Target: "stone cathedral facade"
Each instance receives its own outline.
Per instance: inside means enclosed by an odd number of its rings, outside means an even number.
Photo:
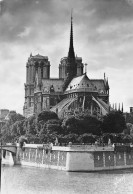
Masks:
[[[84,71],[84,65],[82,62],[82,58],[75,56],[73,41],[73,22],[71,17],[70,42],[69,49],[67,57],[63,57],[60,61],[59,68],[59,78],[50,78],[50,62],[47,56],[36,55],[34,56],[30,55],[27,62],[26,67],[26,72],[25,95],[25,100],[23,109],[23,113],[25,117],[33,116],[33,114],[37,114],[44,110],[49,110],[53,111],[57,113],[59,117],[65,117],[66,114],[73,114],[80,111],[87,111],[91,114],[94,114],[98,116],[107,114],[110,108],[109,103],[109,86],[108,81],[105,76],[105,73],[103,79],[90,79]]]

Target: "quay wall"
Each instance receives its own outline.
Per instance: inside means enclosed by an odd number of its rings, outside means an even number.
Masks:
[[[130,149],[119,149],[115,150],[114,148],[110,146],[106,147],[90,146],[83,145],[66,147],[60,146],[54,146],[50,147],[46,145],[45,146],[32,144],[26,144],[22,149],[18,146],[17,151],[16,157],[14,160],[15,164],[18,164],[38,167],[55,169],[69,171],[94,171],[107,170],[133,168],[133,147]]]
[[[18,148],[17,159],[18,157],[18,164],[25,165],[40,167],[56,169],[62,170],[66,170],[66,164],[67,152],[63,150],[65,150],[66,149],[60,150],[54,150],[48,147],[42,148],[44,147],[39,146],[31,145],[29,146],[27,146],[22,149]]]

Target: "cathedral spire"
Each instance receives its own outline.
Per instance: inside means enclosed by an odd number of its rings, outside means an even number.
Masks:
[[[70,42],[68,56],[70,58],[75,58],[75,56],[73,44],[73,23],[72,10],[71,13],[71,23],[70,36]]]

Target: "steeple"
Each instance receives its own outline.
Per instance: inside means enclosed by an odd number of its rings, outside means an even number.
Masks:
[[[73,44],[73,23],[72,19],[73,21],[72,14],[72,10],[71,13],[71,22],[70,37],[70,42],[68,55],[67,59],[67,63],[65,71],[65,76],[66,74],[65,80],[63,86],[63,90],[65,90],[67,86],[68,86],[70,82],[77,74],[77,65],[75,61],[75,56]]]
[[[75,58],[75,56],[73,44],[73,23],[72,10],[71,12],[71,23],[70,36],[70,43],[69,47],[68,58],[76,59]]]

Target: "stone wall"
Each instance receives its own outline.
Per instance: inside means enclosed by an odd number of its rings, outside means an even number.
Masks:
[[[125,168],[129,166],[130,165],[132,165],[133,167],[133,149],[132,151],[128,153],[129,152],[118,152],[116,153],[113,151],[94,152],[94,169],[96,168],[98,169],[103,168],[101,169],[106,168],[104,169],[110,168],[108,169],[113,168],[122,168],[126,167]]]
[[[106,147],[108,148],[102,147],[92,146],[88,145],[88,146],[83,145],[79,146],[70,146],[66,147],[60,146],[55,146],[51,147],[48,145],[44,145],[26,144],[26,147],[23,147],[22,149],[18,147],[16,158],[16,163],[17,165],[17,160],[20,165],[27,165],[31,166],[49,168],[61,170],[72,171],[94,171],[107,170],[133,168],[133,147],[130,147],[130,150],[126,151],[121,149],[122,150],[118,151],[111,147]]]
[[[42,168],[43,166],[46,167],[53,166],[53,168],[60,167],[66,167],[66,156],[67,152],[63,151],[54,150],[38,148],[25,148],[23,152],[22,149],[19,154],[20,160],[22,163],[25,162],[30,163],[30,165],[34,164],[34,166],[40,164]]]

